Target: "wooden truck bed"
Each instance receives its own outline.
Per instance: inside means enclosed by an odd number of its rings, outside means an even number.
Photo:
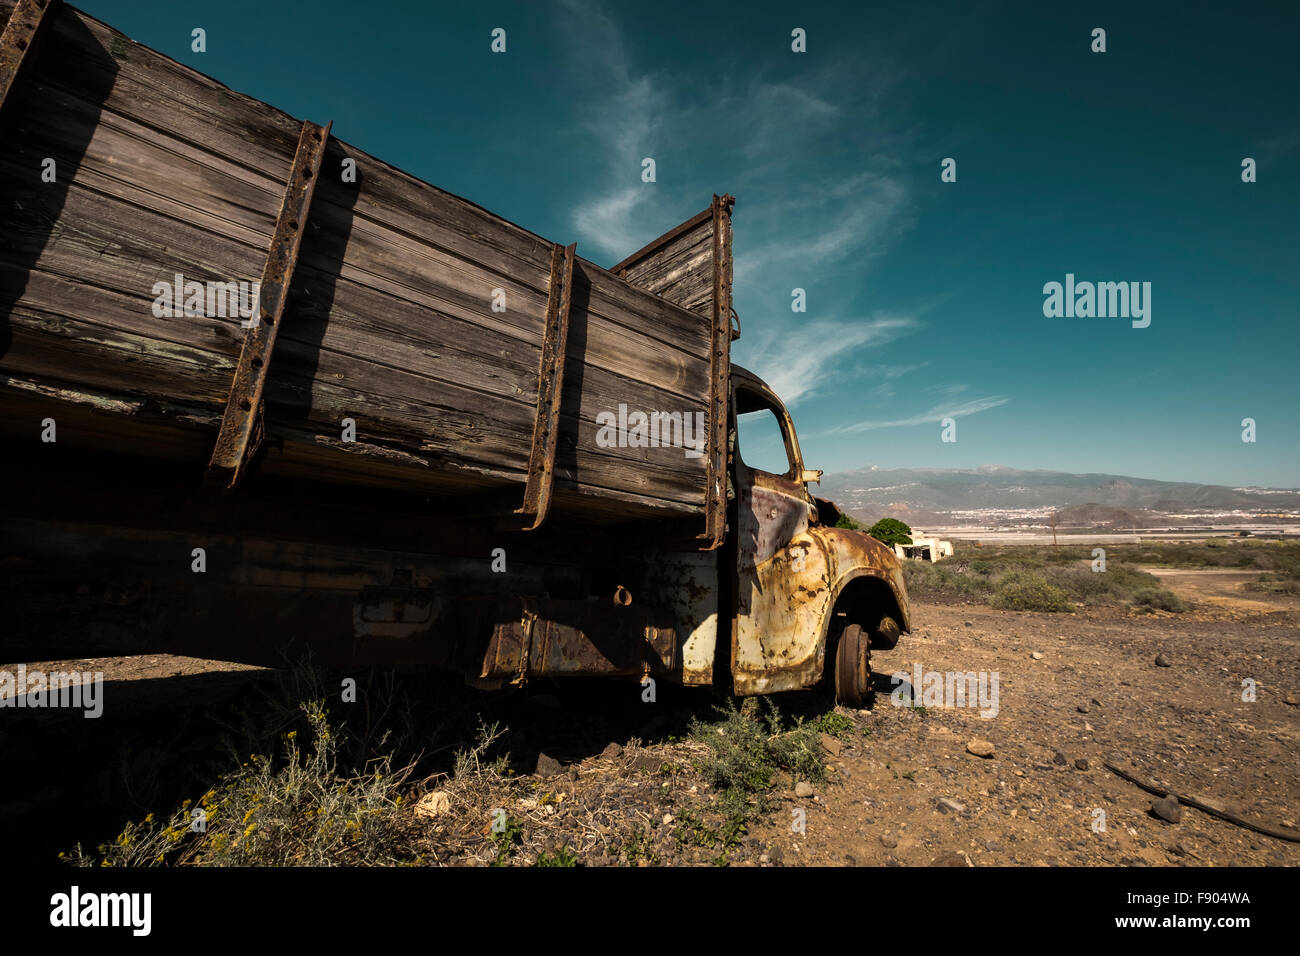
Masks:
[[[0,60],[0,425],[7,438],[39,443],[45,419],[54,419],[59,445],[180,462],[226,486],[268,475],[495,502],[502,515],[537,524],[552,510],[601,520],[698,516],[703,547],[716,546],[723,532],[722,454],[730,333],[730,198],[718,198],[691,226],[686,297],[663,296],[674,276],[623,277],[332,137],[328,128],[296,120],[135,42],[72,7],[54,2],[0,0],[0,22],[7,22]],[[705,415],[704,454],[689,456],[682,447],[631,447],[602,441],[598,416],[620,410]],[[183,283],[261,282],[261,321],[250,329],[203,298],[203,315],[157,315],[179,275]],[[354,422],[355,441],[345,441],[344,419]]]

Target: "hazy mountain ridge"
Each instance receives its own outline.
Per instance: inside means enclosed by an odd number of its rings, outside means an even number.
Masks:
[[[940,517],[956,518],[959,513],[989,513],[987,517],[1023,515],[1091,506],[1141,513],[1132,517],[1144,525],[1158,516],[1218,512],[1264,512],[1295,513],[1300,510],[1300,489],[1239,488],[1096,473],[1088,474],[1022,470],[993,464],[974,469],[887,469],[871,467],[825,475],[819,494],[835,501],[844,510],[867,517],[898,512],[933,521]],[[1116,512],[1115,521],[1124,521]]]

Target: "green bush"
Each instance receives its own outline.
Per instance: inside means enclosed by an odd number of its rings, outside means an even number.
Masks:
[[[1132,602],[1134,606],[1162,610],[1172,612],[1182,612],[1187,610],[1187,605],[1176,595],[1167,589],[1157,588],[1147,588],[1137,592],[1134,596]]]
[[[1158,579],[1152,575],[1111,561],[1104,572],[1093,572],[1090,567],[1063,567],[1046,569],[1042,574],[1048,584],[1065,592],[1071,600],[1091,605],[1120,604],[1130,600],[1138,591],[1158,587]]]
[[[1039,574],[1032,572],[1009,572],[1000,580],[990,602],[991,606],[998,609],[1027,611],[1066,612],[1073,610],[1073,605],[1065,591],[1049,583]]]
[[[768,807],[768,793],[779,770],[791,775],[792,779],[819,782],[827,778],[818,725],[834,726],[837,722],[821,720],[807,723],[797,719],[787,730],[777,707],[762,697],[767,713],[761,716],[759,698],[746,698],[738,708],[734,702],[716,710],[725,718],[718,724],[692,719],[690,731],[692,739],[704,745],[710,753],[697,766],[716,793],[711,810],[723,819],[718,827],[709,826],[699,814],[683,814],[673,835],[684,844],[725,849],[738,843],[753,819]]]

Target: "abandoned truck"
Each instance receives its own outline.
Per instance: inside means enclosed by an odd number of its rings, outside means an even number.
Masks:
[[[823,685],[854,704],[870,691],[870,646],[890,645],[909,629],[908,601],[897,556],[864,533],[839,527],[836,507],[808,491],[822,473],[806,469],[788,411],[764,381],[729,362],[741,322],[732,307],[732,207],[728,196],[608,270],[333,138],[329,127],[297,120],[222,85],[53,0],[0,0],[0,210],[0,425],[5,443],[0,558],[6,612],[0,658],[9,660],[162,651],[274,664],[303,646],[338,666],[432,665],[457,671],[481,687],[563,676],[655,677],[745,695]],[[779,429],[785,468],[754,468],[740,439],[757,417]]]

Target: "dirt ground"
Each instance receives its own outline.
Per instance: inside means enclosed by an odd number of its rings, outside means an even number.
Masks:
[[[878,689],[876,706],[858,719],[864,733],[834,764],[844,782],[817,794],[804,837],[775,822],[765,832],[785,863],[923,865],[938,861],[973,865],[1293,865],[1300,862],[1300,846],[1241,829],[1188,807],[1176,825],[1148,813],[1155,798],[1102,767],[1106,758],[1149,782],[1229,808],[1242,818],[1294,830],[1300,813],[1300,630],[1283,601],[1269,599],[1264,613],[1248,613],[1244,597],[1229,607],[1217,602],[1189,614],[1134,615],[1116,608],[1070,615],[1003,612],[976,606],[917,605],[918,628],[892,651],[872,654]],[[891,705],[888,673],[912,671],[917,663],[924,669],[999,672],[998,715],[986,719],[971,708],[915,710]],[[1227,576],[1216,572],[1169,574],[1161,582],[1189,601],[1203,599],[1202,589],[1220,589]],[[975,737],[993,743],[994,757],[984,759],[966,752]],[[1242,680],[1255,680],[1255,702],[1242,701]],[[791,795],[786,811],[804,803]],[[1104,810],[1104,831],[1093,827]]]
[[[526,864],[566,846],[581,864],[882,865],[1296,865],[1300,845],[1254,833],[1186,806],[1176,824],[1152,815],[1153,797],[1104,768],[1106,759],[1161,787],[1196,796],[1264,825],[1296,830],[1300,812],[1300,612],[1294,597],[1244,591],[1253,572],[1150,570],[1195,608],[1182,615],[1111,608],[1057,614],[996,611],[981,605],[913,603],[915,629],[892,650],[873,652],[876,697],[872,708],[838,711],[852,721],[836,736],[822,735],[830,776],[811,790],[778,779],[770,807],[722,857],[682,826],[706,813],[713,794],[695,769],[704,749],[686,735],[691,718],[716,719],[717,700],[706,693],[668,693],[656,708],[625,685],[535,686],[500,705],[514,772],[490,785],[428,782],[412,791],[410,804],[434,809],[407,819],[428,864],[490,863],[498,850],[485,823],[502,806],[521,822],[522,837],[507,862]],[[0,710],[0,748],[7,766],[33,770],[0,801],[0,830],[18,851],[45,860],[77,839],[111,839],[123,823],[180,795],[157,785],[213,758],[212,716],[268,672],[165,654],[74,662],[28,663],[29,669],[103,671],[121,704],[99,721]],[[979,671],[997,678],[996,715],[990,706],[898,706],[894,673],[913,674]],[[967,752],[977,738],[992,746],[990,758]],[[1254,701],[1242,699],[1246,680],[1253,681]],[[62,827],[75,812],[83,827]],[[557,763],[539,768],[543,753]],[[63,776],[36,771],[59,766]]]

